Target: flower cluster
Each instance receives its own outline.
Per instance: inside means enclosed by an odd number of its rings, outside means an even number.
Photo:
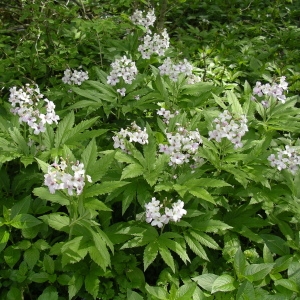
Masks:
[[[117,89],[117,91],[123,98],[126,94],[126,88],[120,88],[122,89]]]
[[[202,81],[201,77],[197,75],[192,74],[188,76],[187,79],[187,84],[193,85],[194,84]]]
[[[222,138],[226,138],[234,144],[235,149],[240,148],[244,145],[242,144],[241,139],[245,134],[248,130],[247,119],[245,115],[241,115],[237,120],[234,120],[233,116],[226,110],[218,116],[214,121],[216,125],[214,130],[209,132],[209,139],[214,139],[220,143]]]
[[[176,201],[178,202],[172,204],[172,208],[164,207],[164,205],[160,203],[161,202],[154,197],[153,197],[151,202],[145,204],[146,212],[146,221],[147,223],[151,223],[152,226],[158,226],[160,229],[164,225],[169,223],[169,221],[177,222],[188,212],[183,208],[185,203],[181,200]],[[163,214],[162,215],[161,211],[164,210]]]
[[[63,82],[70,85],[72,84],[81,85],[82,83],[83,82],[89,79],[88,75],[88,71],[85,72],[81,70],[74,70],[73,73],[71,69],[67,69],[64,71],[64,75],[62,79]]]
[[[281,79],[280,80],[279,84],[275,83],[274,82],[271,86],[269,83],[265,84],[261,84],[261,82],[256,82],[256,84],[254,88],[253,89],[253,94],[258,96],[261,97],[265,95],[266,96],[270,96],[275,98],[283,103],[285,103],[286,97],[283,93],[288,89],[288,84],[285,80],[286,78],[287,77],[283,76],[279,78]],[[267,107],[269,106],[269,102],[265,100],[263,101],[262,102],[263,106]]]
[[[130,18],[130,19],[135,25],[139,25],[143,26],[148,29],[151,26],[153,26],[155,21],[156,21],[156,17],[153,9],[148,11],[145,17],[143,16],[144,14],[144,12],[139,10],[136,10]]]
[[[131,84],[138,72],[135,63],[130,59],[129,59],[125,56],[121,57],[123,58],[117,59],[111,64],[112,70],[107,78],[107,83],[113,86],[114,86],[120,81],[119,77],[122,77],[125,83],[130,84]]]
[[[170,58],[169,57],[165,59],[163,63],[160,67],[158,67],[160,71],[160,75],[165,75],[169,76],[170,79],[175,82],[178,80],[178,76],[181,74],[183,74],[187,76],[191,76],[192,74],[192,70],[193,68],[191,64],[185,59],[181,62],[178,64],[174,64]]]
[[[85,175],[84,165],[78,161],[70,166],[68,166],[65,160],[61,159],[60,163],[55,162],[48,167],[48,173],[44,175],[44,183],[49,189],[50,193],[54,194],[56,190],[63,190],[67,189],[68,194],[71,196],[73,195],[75,190],[77,195],[81,194],[85,185],[85,178],[90,182],[92,182],[90,175]],[[67,172],[71,170],[71,174]]]
[[[125,142],[129,137],[129,142],[136,142],[143,145],[148,143],[148,135],[145,127],[143,131],[134,121],[129,129],[128,126],[125,130],[122,128],[119,133],[118,133],[114,136],[113,137],[114,144],[114,148],[119,148],[125,152],[129,154],[130,154],[130,152],[126,147]]]
[[[164,118],[163,121],[165,124],[169,124],[169,120],[174,117],[174,116],[179,114],[179,111],[174,112],[176,113],[171,113],[171,111],[167,110],[164,108],[159,108],[161,109],[157,110],[157,114],[163,117]]]
[[[297,171],[300,164],[300,156],[296,154],[296,149],[287,145],[286,145],[284,150],[279,150],[277,154],[278,155],[272,154],[268,157],[268,159],[272,167],[276,167],[279,171],[286,169],[290,171],[293,175],[295,175]]]
[[[58,124],[59,116],[55,114],[55,104],[51,101],[46,98],[41,94],[38,86],[33,87],[26,83],[25,87],[18,89],[15,87],[10,88],[10,94],[9,101],[12,107],[11,110],[12,113],[19,116],[19,121],[27,123],[29,127],[30,127],[34,130],[34,134],[38,135],[41,132],[45,132],[46,128],[46,123],[51,124],[55,123]]]
[[[176,133],[174,134],[170,133],[166,133],[168,144],[159,144],[159,151],[166,154],[170,156],[169,166],[179,165],[190,162],[190,158],[196,157],[196,153],[202,141],[200,134],[198,130],[194,131],[189,131],[181,125],[177,124]]]
[[[151,55],[156,53],[158,56],[162,56],[166,53],[165,52],[169,47],[170,43],[169,42],[169,36],[165,28],[160,34],[154,33],[152,36],[150,32],[146,34],[143,38],[143,44],[139,45],[138,50],[141,54],[143,59],[148,59],[152,56]]]

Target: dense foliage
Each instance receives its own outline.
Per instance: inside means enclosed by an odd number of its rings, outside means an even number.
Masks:
[[[16,300],[23,299],[53,300],[74,299],[172,299],[176,300],[217,299],[298,299],[300,295],[300,143],[299,139],[300,125],[299,93],[300,89],[300,4],[296,1],[180,1],[154,0],[150,1],[40,0],[18,0],[13,2],[0,0],[0,83],[0,299]]]

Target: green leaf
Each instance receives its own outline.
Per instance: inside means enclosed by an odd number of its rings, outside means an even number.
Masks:
[[[211,203],[216,204],[213,197],[212,197],[210,193],[205,190],[204,188],[198,187],[194,187],[190,189],[189,188],[189,193],[198,198],[202,199]]]
[[[207,261],[209,261],[209,259],[204,249],[200,243],[193,237],[187,234],[186,233],[184,237],[188,245],[193,252],[200,257]]]
[[[84,203],[84,207],[95,210],[100,211],[112,211],[112,209],[111,209],[101,201],[97,199],[93,198],[87,198],[89,199],[85,199]]]
[[[197,218],[197,220],[191,222],[192,227],[198,230],[200,230],[206,232],[215,232],[215,233],[220,231],[225,233],[226,230],[231,229],[232,229],[232,227],[221,221],[217,220],[206,220],[202,221]]]
[[[8,292],[6,298],[7,296],[6,300],[22,300],[24,299],[22,293],[21,289],[19,287],[11,286],[10,287],[10,288]]]
[[[219,245],[215,242],[215,240],[203,232],[199,231],[196,232],[196,231],[191,230],[190,233],[193,237],[197,239],[200,243],[212,249],[219,250],[221,250],[220,249]]]
[[[133,291],[129,289],[127,289],[127,300],[143,300],[144,298],[138,294],[139,293]]]
[[[74,143],[75,142],[80,141],[79,138],[81,137],[81,133],[86,130],[91,128],[94,123],[96,122],[99,117],[95,117],[93,118],[88,120],[84,120],[69,130],[63,138],[61,142],[61,143],[70,144]],[[108,130],[104,130],[103,133],[104,133]]]
[[[120,180],[137,177],[143,174],[144,172],[144,168],[139,164],[130,164],[123,169],[121,178]]]
[[[68,264],[72,264],[81,261],[87,255],[88,251],[87,245],[87,241],[84,237],[80,236],[74,238],[63,244],[61,248],[62,258],[62,265],[63,267],[67,265]]]
[[[44,269],[47,273],[52,274],[54,273],[55,269],[54,261],[49,255],[45,254],[44,257],[43,261],[43,265]]]
[[[82,158],[82,162],[84,165],[85,170],[87,175],[90,175],[90,171],[93,167],[95,164],[97,157],[97,146],[95,140],[96,139],[92,139],[82,153],[81,158]]]
[[[112,192],[118,188],[126,185],[130,183],[129,182],[121,181],[106,181],[104,182],[99,184],[95,184],[89,187],[84,191],[84,195],[87,197],[92,197],[96,196],[101,195]]]
[[[46,287],[42,294],[39,296],[37,300],[56,300],[60,299],[58,297],[58,293],[55,287],[53,286],[49,286],[47,287]]]
[[[235,281],[233,277],[229,275],[225,274],[223,274],[216,279],[213,284],[212,287],[211,293],[214,293],[219,291],[224,292],[228,292],[236,289],[235,285]]]
[[[146,270],[150,264],[154,261],[158,254],[158,245],[156,241],[149,243],[145,248],[143,258],[144,267],[144,271],[146,271]]]
[[[227,99],[229,103],[231,106],[232,111],[236,116],[240,116],[240,115],[244,114],[242,107],[234,92],[230,90],[228,90],[227,92],[226,90]]]
[[[74,113],[72,110],[68,115],[63,118],[64,119],[59,122],[55,135],[55,148],[60,148],[63,143],[63,140],[68,136],[69,132],[68,131],[73,127],[75,120]]]
[[[282,286],[287,289],[297,293],[299,293],[300,291],[298,284],[292,280],[288,279],[280,279],[275,281],[275,286]]]
[[[92,295],[95,300],[97,296],[99,291],[99,287],[100,281],[96,275],[92,273],[88,273],[85,278],[85,289],[86,289],[88,293]]]
[[[260,264],[254,264],[246,266],[245,271],[245,277],[251,282],[261,280],[265,278],[271,271],[274,265],[274,263],[270,263],[266,264],[267,263],[264,263]]]
[[[265,243],[272,252],[281,256],[290,254],[290,250],[288,246],[286,245],[286,241],[279,237],[271,234],[260,234]]]
[[[89,174],[92,178],[94,182],[97,182],[98,181],[106,174],[110,167],[112,162],[113,162],[115,154],[115,151],[112,151],[106,154],[98,160],[95,163]]]
[[[29,214],[20,214],[13,218],[9,223],[12,226],[19,229],[25,229],[33,227],[42,223],[42,222],[33,216]]]
[[[193,296],[194,293],[197,286],[195,283],[191,282],[188,283],[183,285],[179,287],[180,288],[176,291],[176,295],[175,299],[178,300],[187,300],[194,299]]]
[[[165,238],[164,235],[161,235],[158,240],[160,245],[164,245],[168,248],[176,253],[182,259],[185,264],[188,262],[190,262],[190,260],[187,254],[185,249],[177,242],[168,238]]]
[[[37,158],[35,158],[38,163],[40,167],[43,172],[44,173],[48,173],[48,170],[49,164],[48,164],[45,162]]]
[[[240,249],[238,249],[234,257],[234,268],[237,275],[240,280],[244,274],[244,273],[246,265],[246,259],[244,254],[242,250]]]
[[[253,285],[249,281],[245,280],[240,286],[237,292],[236,299],[237,300],[251,300],[256,299],[255,292]]]
[[[145,287],[146,289],[146,290],[150,295],[162,300],[164,300],[168,299],[168,294],[166,290],[161,287],[155,287],[149,286],[147,283]]]
[[[215,179],[211,178],[201,178],[197,179],[192,179],[185,182],[184,185],[190,188],[195,187],[220,187],[231,186],[231,185],[222,180]]]
[[[67,232],[69,231],[69,226],[70,220],[69,222],[69,217],[61,215],[60,213],[51,213],[53,214],[44,215],[40,217],[39,218],[43,220],[43,221],[51,227],[57,230]]]
[[[23,199],[17,202],[11,209],[11,219],[12,219],[19,214],[27,214],[28,211],[32,200],[30,196],[28,196]]]
[[[0,252],[5,248],[7,243],[9,239],[10,234],[8,230],[5,226],[1,227],[0,228]]]
[[[100,107],[102,106],[102,101],[101,101],[103,94],[100,93],[94,90],[84,90],[80,88],[76,87],[72,87],[72,90],[77,94],[85,98],[95,101],[96,105],[97,103],[99,108]]]
[[[12,267],[17,263],[21,256],[21,251],[18,249],[14,249],[13,246],[8,246],[4,251],[4,259],[7,264],[10,268],[14,268]]]
[[[84,277],[78,274],[78,271],[77,274],[76,273],[74,277],[73,275],[71,282],[68,286],[68,289],[69,299],[72,299],[78,293],[82,286],[84,281]]]
[[[166,246],[162,245],[159,244],[159,252],[161,256],[164,261],[171,269],[175,274],[175,267],[174,260],[171,253]]]
[[[34,247],[32,247],[28,249],[24,252],[24,260],[27,264],[30,269],[33,269],[34,265],[35,266],[39,259],[40,255],[40,251]]]
[[[27,144],[27,143],[24,138],[21,134],[19,130],[15,127],[12,129],[8,129],[9,134],[12,139],[16,144],[19,152],[25,154],[25,155],[29,155],[29,148]]]
[[[192,278],[192,280],[196,282],[200,287],[210,292],[212,291],[213,284],[218,277],[217,275],[209,273],[205,274],[203,274]]]
[[[37,273],[31,273],[28,278],[30,280],[37,283],[43,283],[49,280],[49,274],[48,274],[45,272],[41,272]]]
[[[37,196],[42,199],[45,200],[55,203],[59,203],[61,205],[68,205],[70,204],[70,200],[60,191],[56,191],[55,194],[51,194],[48,188],[44,187],[38,187],[40,188],[35,188],[33,191],[34,195]]]

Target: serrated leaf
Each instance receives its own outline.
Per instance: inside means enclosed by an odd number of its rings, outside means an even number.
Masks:
[[[206,232],[216,232],[220,231],[224,232],[227,230],[232,228],[232,227],[225,223],[219,220],[208,220],[202,221],[197,219],[197,220],[191,222],[192,227],[198,230],[200,230]]]
[[[77,272],[77,274],[74,274],[76,275],[72,277],[71,281],[68,286],[68,289],[69,299],[72,299],[78,293],[82,286],[84,281],[84,277]]]
[[[211,178],[201,178],[197,179],[192,179],[185,182],[184,185],[190,188],[197,187],[220,187],[231,186],[231,185],[222,180],[215,179]]]
[[[5,226],[1,227],[0,228],[0,252],[5,248],[10,236],[10,234],[8,230],[6,230]]]
[[[95,300],[97,296],[99,291],[99,285],[100,281],[96,275],[92,273],[88,273],[85,278],[85,289],[86,289],[88,293],[92,295]]]
[[[159,245],[159,252],[161,256],[164,261],[171,269],[175,274],[175,267],[174,260],[171,253],[168,249],[168,248],[163,245]]]
[[[28,196],[23,199],[17,202],[11,209],[11,213],[10,218],[12,219],[19,214],[26,214],[28,212],[30,205],[32,201],[31,197],[29,196]]]
[[[187,243],[191,250],[197,255],[203,259],[207,261],[209,261],[209,259],[204,249],[200,243],[194,238],[193,237],[186,234],[185,236],[184,236]]]
[[[255,291],[253,285],[249,281],[245,280],[240,286],[237,292],[236,300],[249,300],[256,299],[255,296]]]
[[[263,263],[261,264],[254,264],[246,266],[245,271],[245,277],[251,282],[261,280],[265,278],[271,271],[274,265],[274,263],[269,263],[267,264]]]
[[[37,300],[58,300],[58,293],[55,287],[53,286],[49,286],[47,287],[46,287],[42,294],[39,296]]]
[[[87,175],[91,174],[90,173],[90,170],[94,167],[97,157],[97,148],[96,144],[95,139],[92,139],[82,153],[81,158],[82,158],[82,162],[84,165],[85,170]]]
[[[25,229],[33,227],[42,223],[42,222],[33,216],[29,214],[21,214],[16,216],[8,223],[12,226],[19,229]]]
[[[221,250],[220,249],[219,245],[215,242],[215,240],[211,238],[211,237],[204,233],[199,231],[190,231],[190,234],[202,244],[212,249],[219,250]]]
[[[38,218],[42,219],[46,224],[47,224],[51,227],[57,230],[62,231],[68,232],[69,228],[69,222],[70,224],[69,217],[61,215],[60,213],[51,213],[53,214],[44,215]]]
[[[55,138],[54,140],[55,148],[60,148],[60,147],[62,144],[63,139],[68,135],[68,131],[73,127],[75,120],[74,113],[72,110],[68,115],[63,118],[64,119],[59,122],[57,129],[55,133]]]
[[[239,279],[240,278],[244,275],[244,273],[246,265],[246,259],[244,254],[241,249],[238,249],[234,257],[234,268],[236,273]]]
[[[173,240],[166,238],[165,237],[161,235],[159,239],[158,239],[161,246],[162,244],[166,246],[168,248],[173,251],[182,259],[185,264],[188,262],[190,262],[190,260],[187,254],[185,249],[177,242]]]
[[[43,266],[45,271],[50,274],[53,274],[55,269],[54,261],[49,255],[45,254],[44,257],[43,262]]]
[[[106,154],[98,160],[96,162],[93,169],[90,173],[89,175],[92,177],[94,182],[96,182],[100,180],[106,173],[109,169],[114,159],[115,153],[115,151],[109,152],[111,153]]]
[[[63,143],[67,144],[71,143],[75,141],[80,137],[80,133],[86,130],[86,129],[90,129],[95,122],[96,122],[99,117],[95,117],[93,118],[88,120],[84,120],[69,130],[62,140]]]
[[[192,278],[192,280],[196,282],[200,287],[210,292],[212,291],[213,284],[214,282],[218,277],[217,275],[210,273],[206,273],[208,274],[203,274]]]
[[[112,192],[117,189],[126,185],[130,183],[129,182],[121,181],[106,181],[104,182],[99,184],[95,184],[89,187],[84,191],[84,195],[87,197],[92,197],[96,196],[101,195]]]
[[[60,191],[56,191],[55,194],[51,194],[48,188],[44,187],[38,187],[40,188],[35,188],[33,191],[34,195],[44,200],[46,200],[51,202],[58,203],[61,205],[68,205],[70,204],[70,200]]]
[[[145,247],[144,252],[143,259],[144,267],[144,271],[146,271],[146,270],[150,264],[154,261],[158,254],[158,246],[156,242],[155,241],[150,243]]]
[[[194,187],[190,189],[189,188],[189,193],[198,198],[202,199],[211,203],[216,204],[213,197],[212,197],[210,193],[203,188],[199,187]]]
[[[19,130],[15,127],[11,129],[8,129],[9,134],[12,139],[16,144],[19,152],[24,154],[27,155],[29,154],[29,148],[27,144],[27,143],[24,138],[21,134]]]
[[[102,106],[102,94],[94,90],[86,90],[76,87],[72,87],[72,90],[77,94],[85,98],[95,101],[98,105],[98,107]]]
[[[179,287],[179,288],[176,292],[175,300],[187,300],[194,299],[193,296],[194,292],[197,287],[197,286],[195,283],[191,282],[190,283],[184,284],[185,285]]]
[[[111,209],[101,201],[97,199],[93,198],[87,198],[89,199],[85,199],[84,204],[85,207],[91,209],[101,211],[112,211],[112,209]]]
[[[227,99],[231,107],[232,112],[238,116],[244,114],[242,107],[238,99],[234,93],[233,91],[229,90],[227,92],[226,90]]]
[[[81,261],[87,255],[88,251],[87,242],[85,238],[81,236],[74,238],[63,244],[61,248],[62,258],[62,265],[63,267],[68,264],[72,264]]]
[[[34,247],[32,247],[28,249],[24,252],[24,260],[27,264],[30,269],[34,269],[33,268],[39,260],[40,254],[39,250]]]
[[[282,286],[289,290],[293,291],[294,292],[299,293],[299,288],[297,283],[289,279],[280,279],[275,281],[275,286]]]
[[[155,287],[149,286],[147,283],[145,287],[146,289],[146,290],[150,295],[162,300],[164,300],[168,299],[168,294],[166,290],[161,287]]]
[[[130,164],[123,169],[121,178],[120,180],[137,177],[143,174],[144,172],[144,168],[139,164]]]
[[[211,294],[219,291],[224,292],[228,292],[236,289],[235,285],[235,281],[233,277],[229,275],[225,274],[224,274],[220,276],[213,282]]]
[[[136,292],[133,291],[129,289],[127,289],[127,300],[144,300],[144,298]]]
[[[265,243],[272,252],[281,256],[290,254],[290,250],[285,241],[281,238],[277,236],[270,234],[260,234]]]
[[[12,267],[17,263],[20,258],[21,254],[21,251],[18,249],[14,249],[11,245],[4,250],[4,259],[7,264],[10,268],[14,268]]]
[[[30,280],[37,283],[43,283],[49,280],[49,274],[48,274],[45,272],[41,272],[37,273],[31,273],[28,278]]]

